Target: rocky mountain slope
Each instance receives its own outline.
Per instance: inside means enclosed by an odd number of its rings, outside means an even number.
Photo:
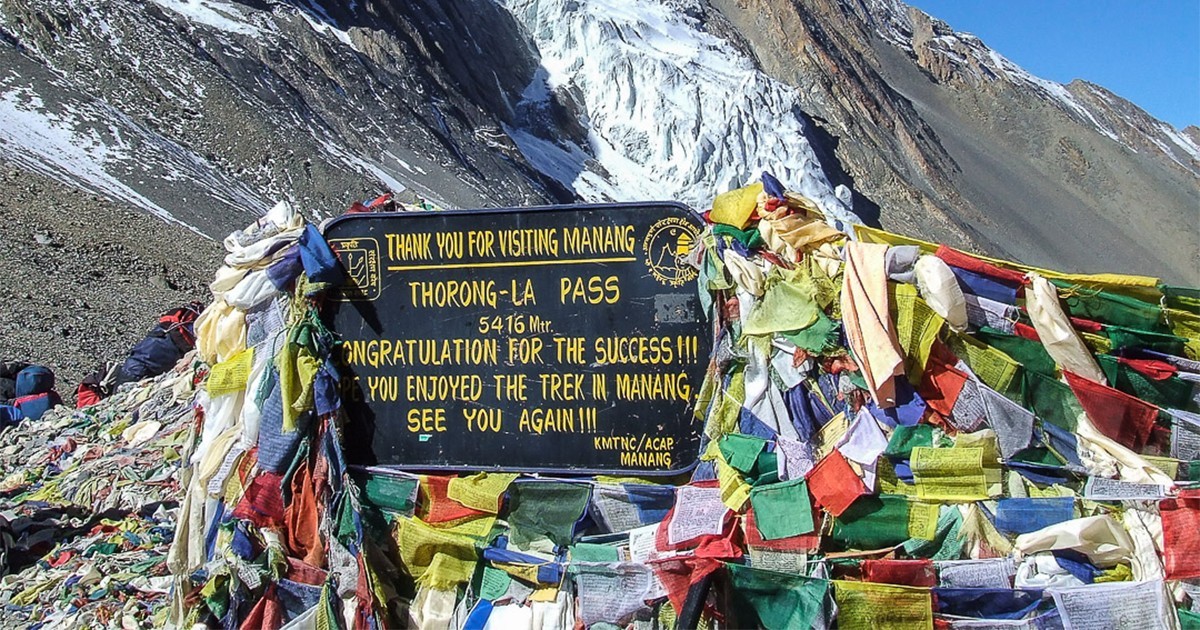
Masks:
[[[131,283],[81,316],[80,329],[127,327],[101,349],[79,347],[74,364],[116,357],[148,326],[152,312],[203,292],[203,277],[182,277],[189,258],[216,256],[217,239],[282,198],[315,217],[337,214],[350,202],[389,189],[447,207],[510,206],[582,200],[680,199],[702,208],[714,193],[772,171],[842,221],[861,221],[975,250],[1066,269],[1139,272],[1200,285],[1200,129],[1175,130],[1101,87],[1078,81],[1064,86],[1032,77],[978,40],[895,0],[654,0],[635,4],[608,0],[415,0],[0,0],[0,174],[1,209],[22,221],[0,262],[9,278],[0,313],[0,358],[50,359],[37,351],[65,338],[22,294],[36,295],[54,309],[76,297],[94,255],[134,277],[152,278],[165,266],[176,288],[160,295]],[[81,222],[68,247],[41,246],[33,234],[56,231],[61,220]],[[166,220],[152,228],[134,210]],[[104,225],[104,238],[88,233],[91,225]],[[21,213],[36,198],[39,212]]]
[[[1191,284],[1200,283],[1200,152],[1194,127],[1182,134],[1104,89],[1080,81],[1064,86],[1030,75],[979,40],[896,0],[808,0],[802,3],[773,0],[714,0],[713,5],[734,23],[766,71],[804,94],[803,107],[836,142],[834,152],[858,191],[878,203],[884,226],[1039,264],[1075,270],[1109,269],[1149,274]]]

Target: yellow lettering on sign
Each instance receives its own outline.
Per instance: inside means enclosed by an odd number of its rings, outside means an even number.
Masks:
[[[636,241],[633,225],[623,225],[617,226],[610,225],[606,226],[563,227],[563,242],[565,254],[613,254],[618,253],[633,254]]]
[[[587,278],[579,277],[564,277],[560,279],[560,303],[565,304],[576,304],[581,303],[594,305],[599,304],[616,304],[620,298],[620,289],[618,276],[610,276],[603,278],[595,275]]]
[[[676,356],[675,346],[670,337],[604,337],[596,339],[594,343],[595,355],[595,362],[601,365],[624,364],[661,365],[674,363]]]
[[[541,390],[543,399],[549,401],[575,401],[582,400],[584,375],[567,373],[568,374],[551,373],[549,374],[540,374],[542,385]]]
[[[430,246],[432,236],[428,233],[420,233],[400,234],[390,233],[386,235],[388,255],[392,261],[430,260],[433,258]]]
[[[523,409],[518,422],[518,431],[537,434],[575,432],[585,433],[597,431],[598,410],[593,407],[542,408],[536,407]]]
[[[445,410],[441,408],[430,409],[428,408],[413,408],[408,411],[407,416],[407,427],[410,432],[417,433],[424,433],[445,432]]]
[[[536,338],[509,338],[507,346],[508,348],[508,363],[512,365],[526,365],[544,363],[541,354],[544,344],[542,339]]]

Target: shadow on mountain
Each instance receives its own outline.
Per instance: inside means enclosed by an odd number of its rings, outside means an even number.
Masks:
[[[828,178],[832,186],[844,185],[852,191],[851,209],[863,224],[875,228],[882,228],[880,220],[881,210],[879,205],[859,192],[853,177],[846,171],[836,155],[841,139],[828,131],[823,124],[825,120],[800,112],[808,129],[812,147],[822,169]]]
[[[487,174],[476,168],[475,151],[467,149],[452,130],[459,128],[471,130],[475,140],[490,148],[508,152],[510,162],[518,151],[529,161],[546,161],[546,151],[530,156],[535,147],[511,137],[510,130],[518,130],[524,139],[533,137],[557,144],[565,139],[570,150],[588,144],[570,96],[543,89],[546,74],[535,46],[511,14],[502,6],[490,0],[415,0],[404,2],[361,0],[357,3],[332,0],[288,0],[288,4],[302,12],[311,23],[345,33],[354,43],[353,29],[367,29],[399,44],[381,52],[373,47],[356,51],[362,63],[373,73],[380,69],[387,72],[395,62],[385,56],[403,53],[406,68],[421,85],[431,86],[425,108],[411,108],[409,112],[431,130],[446,151],[474,176],[486,180]],[[571,182],[583,169],[583,161],[555,156],[554,178],[544,175],[545,169],[523,168],[527,177],[538,182],[550,197],[562,202],[576,201],[575,193],[559,182]],[[240,0],[244,6],[264,9],[260,0]],[[456,100],[459,95],[476,108],[465,108]],[[480,114],[494,116],[501,125],[500,129]],[[533,103],[526,99],[527,92],[539,95]]]

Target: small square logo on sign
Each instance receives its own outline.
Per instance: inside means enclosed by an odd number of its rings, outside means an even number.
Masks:
[[[373,301],[380,296],[381,289],[380,258],[378,241],[373,238],[358,238],[354,239],[337,239],[329,240],[330,245],[337,255],[346,271],[348,282],[341,287],[337,297],[341,301]]]

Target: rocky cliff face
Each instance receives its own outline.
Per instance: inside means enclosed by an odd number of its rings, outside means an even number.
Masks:
[[[212,0],[0,0],[0,205],[5,245],[0,252],[0,359],[26,359],[53,364],[67,390],[104,359],[120,359],[163,310],[206,295],[207,274],[221,247],[214,242],[279,200],[290,200],[313,218],[341,213],[350,202],[390,190],[450,207],[529,205],[573,200],[576,195],[531,166],[502,128],[515,123],[514,105],[541,65],[535,50],[505,9],[487,0],[460,2],[275,2]],[[148,212],[173,226],[143,216]]]
[[[0,13],[0,156],[27,168],[122,201],[218,238],[279,199],[291,200],[313,213],[339,213],[350,201],[393,188],[454,207],[529,204],[571,199],[573,195],[529,166],[501,127],[514,119],[512,105],[541,65],[508,13],[490,2],[237,2],[225,0],[112,0],[84,3],[55,0],[1,0]]]
[[[896,0],[714,0],[713,4],[734,23],[765,69],[779,80],[800,87],[804,107],[837,142],[834,152],[859,192],[878,203],[884,226],[1043,265],[1079,270],[1121,269],[1193,284],[1200,282],[1200,155],[1194,128],[1179,132],[1104,89],[1078,80],[1065,86],[1032,76],[970,34],[956,32],[944,23]]]

